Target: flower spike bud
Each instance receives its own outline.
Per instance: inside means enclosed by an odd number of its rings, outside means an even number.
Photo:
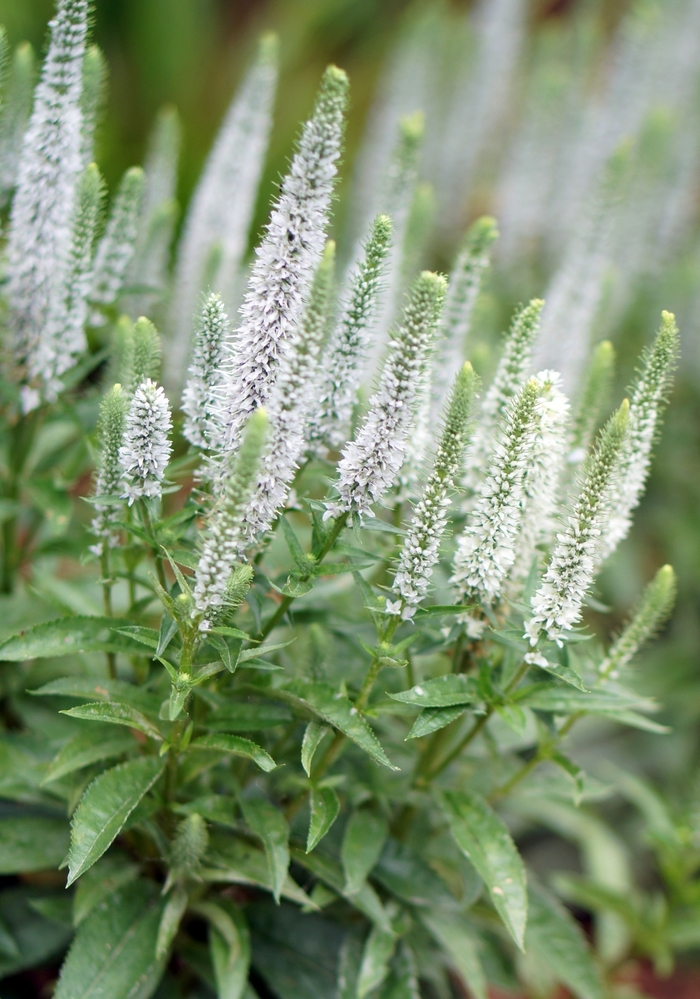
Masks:
[[[126,419],[124,442],[119,450],[119,458],[123,473],[124,496],[131,506],[135,500],[142,498],[161,498],[165,470],[169,462],[172,446],[169,439],[172,423],[169,405],[162,388],[148,377],[136,388]]]
[[[331,65],[325,72],[312,117],[305,125],[290,170],[282,184],[280,197],[272,212],[264,240],[258,250],[241,313],[241,324],[230,351],[218,417],[220,450],[225,455],[236,449],[243,424],[254,407],[266,402],[275,379],[279,363],[303,309],[303,299],[322,253],[338,161],[341,152],[348,87],[347,74]]]
[[[82,121],[81,162],[84,168],[94,160],[95,134],[104,107],[106,95],[108,70],[105,58],[98,45],[92,45],[87,51],[83,60],[82,77],[82,92],[81,99]]]
[[[105,307],[115,303],[123,286],[127,270],[133,256],[143,193],[145,175],[141,168],[135,167],[126,171],[117,192],[104,235],[98,245],[95,255],[90,301],[95,305]],[[106,322],[97,309],[92,321],[96,326]]]
[[[161,358],[161,344],[159,334],[152,322],[144,317],[140,317],[135,324],[127,343],[127,350],[125,360],[126,374],[125,379],[125,387],[129,395],[133,395],[141,384],[146,380],[155,379],[160,368]]]
[[[539,418],[538,403],[543,393],[543,386],[537,378],[531,378],[506,408],[502,438],[493,445],[491,456],[472,516],[458,542],[452,580],[463,600],[477,599],[489,605],[499,597],[503,583],[516,558],[516,544],[523,511],[523,485],[536,443]]]
[[[41,355],[45,345],[45,332],[63,307],[71,248],[77,186],[81,170],[81,114],[82,69],[87,33],[88,0],[59,0],[56,15],[50,23],[51,40],[35,95],[34,106],[23,141],[17,176],[17,189],[12,204],[7,253],[8,293],[14,356],[18,364],[36,372],[42,368]]]
[[[201,617],[200,629],[205,631],[225,612],[230,595],[230,580],[238,564],[246,528],[246,512],[257,481],[261,458],[269,434],[269,421],[265,407],[260,407],[249,416],[238,453],[231,460],[223,488],[208,516],[201,542],[194,591],[196,611]]]
[[[521,390],[531,365],[533,345],[539,328],[539,321],[544,302],[536,299],[516,313],[506,337],[502,355],[492,382],[484,398],[481,409],[482,416],[473,445],[467,458],[467,472],[465,484],[472,488],[476,488],[487,463],[492,444],[497,435],[498,429],[510,400]]]
[[[308,436],[311,443],[337,450],[347,441],[365,354],[369,343],[372,323],[376,313],[378,299],[392,238],[393,225],[388,215],[378,215],[373,221],[366,241],[363,260],[358,264],[352,277],[348,299],[325,351],[323,367],[325,377],[316,413],[312,415]]]
[[[96,498],[94,506],[96,515],[91,524],[91,531],[98,539],[98,543],[90,549],[97,555],[101,555],[105,548],[117,547],[119,538],[117,525],[121,517],[120,510],[122,469],[120,463],[119,453],[124,434],[128,401],[120,383],[111,388],[102,401],[98,426],[98,433],[100,446],[94,490]]]
[[[410,619],[426,594],[434,566],[438,560],[440,543],[445,531],[450,503],[449,495],[460,472],[466,447],[472,430],[474,406],[479,380],[470,363],[466,362],[454,381],[446,413],[443,430],[437,448],[432,468],[419,501],[416,505],[404,543],[392,589],[401,598],[392,604],[390,610],[396,609],[404,619]]]
[[[440,275],[425,270],[414,282],[407,296],[403,318],[392,339],[376,392],[370,401],[368,412],[353,441],[346,446],[339,464],[338,499],[328,504],[325,518],[347,512],[372,516],[372,504],[379,501],[396,480],[405,456],[406,442],[413,423],[414,408],[423,370],[433,341],[446,291],[446,280]]]
[[[569,411],[569,402],[561,389],[562,380],[559,372],[543,371],[536,376],[542,387],[542,392],[536,404],[537,418],[534,443],[529,462],[523,481],[522,520],[516,547],[516,558],[510,578],[518,584],[528,577],[537,548],[551,540],[555,532],[555,519],[567,442],[567,423]]]
[[[247,534],[249,542],[272,525],[275,516],[284,504],[304,447],[305,428],[321,349],[327,329],[334,285],[335,243],[329,240],[313,281],[308,304],[299,328],[281,362],[277,380],[271,393],[268,411],[271,430],[270,441],[262,459],[259,478],[247,514]]]
[[[15,185],[24,133],[31,110],[35,70],[34,52],[30,44],[25,42],[16,48],[0,111],[0,206],[4,206]]]
[[[450,383],[454,372],[458,371],[462,363],[473,312],[480,290],[484,275],[490,263],[490,251],[492,245],[499,236],[496,221],[487,215],[476,220],[468,230],[462,249],[458,255],[451,272],[437,349],[438,359],[435,367],[441,374],[440,383],[435,386],[434,410],[439,406],[443,397],[445,382]]]
[[[677,590],[677,580],[673,568],[668,564],[659,569],[654,578],[647,586],[632,618],[612,645],[607,655],[599,667],[601,677],[615,679],[621,670],[627,666],[642,646],[655,634],[670,615],[675,602]]]
[[[182,409],[186,417],[183,429],[184,436],[194,446],[205,448],[209,446],[209,440],[212,429],[212,416],[215,406],[216,392],[220,382],[225,345],[232,329],[220,295],[210,294],[204,302],[195,332],[192,361],[189,368],[189,375],[182,399]]]
[[[212,289],[222,294],[226,305],[246,250],[249,232],[272,123],[272,110],[278,74],[277,65],[278,42],[275,34],[266,34],[260,40],[257,56],[233,98],[190,203],[177,256],[171,314],[172,338],[166,358],[166,384],[181,387],[190,341],[192,323],[202,291]],[[216,266],[210,267],[213,247],[218,249]]]
[[[609,517],[610,505],[621,469],[629,421],[630,402],[626,399],[620,408],[610,419],[599,435],[595,450],[584,467],[581,489],[565,530],[559,535],[544,577],[531,602],[533,615],[526,625],[525,637],[535,646],[542,632],[561,645],[564,635],[579,621],[584,598],[595,577],[601,544],[601,535]]]
[[[606,559],[628,534],[632,523],[632,515],[643,493],[651,462],[652,448],[657,435],[679,349],[679,335],[673,314],[663,311],[662,323],[652,347],[643,353],[642,362],[630,399],[629,430],[623,453],[621,476],[616,483],[611,505],[611,515],[605,530],[600,559]]]
[[[570,437],[568,461],[570,465],[576,465],[583,461],[593,439],[601,415],[608,406],[615,366],[615,349],[608,340],[599,343],[594,350],[577,404]]]

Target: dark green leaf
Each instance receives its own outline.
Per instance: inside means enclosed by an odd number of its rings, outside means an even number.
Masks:
[[[455,907],[455,900],[441,879],[412,848],[390,837],[386,842],[372,875],[386,889],[398,899],[412,906],[425,907],[443,906],[449,909]]]
[[[221,898],[216,905],[228,916],[236,931],[235,940],[227,940],[215,923],[212,921],[209,936],[209,946],[216,982],[218,999],[242,999],[246,990],[251,954],[250,936],[247,924],[242,912],[228,900]]]
[[[252,831],[263,843],[272,875],[272,888],[275,901],[279,901],[288,870],[290,857],[289,848],[289,827],[282,813],[272,804],[262,799],[242,800],[242,808],[246,822]]]
[[[412,739],[422,737],[447,726],[461,716],[467,710],[465,705],[459,705],[454,707],[440,708],[424,708],[418,716],[406,739]]]
[[[255,885],[272,892],[272,879],[267,854],[249,843],[233,838],[229,834],[225,841],[215,839],[206,860],[211,866],[200,869],[200,876],[206,881],[213,882]],[[315,909],[309,897],[288,874],[282,887],[282,897],[287,898],[303,906],[308,905]],[[302,850],[300,856],[306,856]]]
[[[48,783],[93,763],[131,751],[138,745],[132,736],[116,732],[105,725],[104,729],[94,725],[67,742],[61,749],[50,765],[42,783]]]
[[[477,700],[479,696],[475,680],[462,674],[447,674],[435,679],[425,681],[406,691],[395,694],[389,694],[394,700],[424,708],[440,708],[470,704]]]
[[[0,978],[4,978],[23,969],[45,965],[65,948],[73,932],[66,926],[45,918],[36,910],[32,908],[31,903],[35,898],[45,895],[45,889],[23,886],[6,889],[0,893],[0,918],[4,926],[10,927],[18,953],[13,956],[0,952]]]
[[[345,892],[349,894],[359,891],[381,854],[388,832],[386,821],[380,816],[365,809],[361,809],[354,812],[347,823],[341,848],[341,857],[345,878]]]
[[[165,958],[169,952],[172,943],[178,931],[180,923],[188,904],[188,893],[181,885],[176,885],[167,897],[162,913],[158,929],[156,944],[156,955],[158,959]]]
[[[527,897],[525,873],[521,858],[509,833],[502,821],[481,797],[463,792],[448,792],[443,795],[444,809],[455,841],[475,867],[488,889],[493,903],[501,918],[518,946],[522,949],[527,915]]]
[[[114,627],[129,626],[130,622],[110,618],[81,616],[71,616],[34,626],[4,641],[0,646],[0,661],[23,661],[36,658],[50,658],[91,651],[110,651],[140,654],[144,649],[138,642],[114,632]]]
[[[388,931],[391,929],[388,915],[375,891],[366,881],[358,891],[351,893],[347,892],[344,885],[344,874],[339,864],[330,858],[320,853],[307,854],[302,850],[294,848],[292,852],[292,859],[305,868],[339,894],[344,896],[353,907],[367,917],[370,921]]]
[[[387,931],[375,925],[372,929],[364,947],[357,984],[357,999],[362,999],[382,984],[389,971],[389,963],[396,945],[396,938],[393,931]]]
[[[338,815],[340,808],[340,803],[334,790],[329,787],[320,787],[311,789],[310,800],[310,822],[308,834],[306,852],[311,852],[328,832]]]
[[[121,764],[98,776],[86,790],[73,817],[71,827],[71,844],[68,859],[70,884],[89,868],[109,847],[134,809],[160,776],[165,766],[164,761],[156,757],[145,756]]]
[[[529,915],[525,941],[527,951],[533,951],[552,972],[558,981],[569,989],[579,999],[603,999],[605,992],[601,975],[581,928],[568,911],[557,900],[537,886],[533,886],[530,893]]]
[[[517,701],[534,709],[563,715],[579,711],[594,713],[604,713],[623,710],[655,710],[656,704],[650,699],[640,697],[632,692],[622,690],[596,689],[586,692],[551,684],[525,688],[518,692]]]
[[[61,678],[50,682],[31,692],[36,696],[62,696],[91,701],[101,700],[131,704],[148,714],[158,715],[161,700],[142,688],[122,681],[101,678],[76,676]]]
[[[191,743],[191,749],[219,750],[230,754],[244,757],[252,760],[263,770],[268,772],[276,768],[276,763],[266,751],[250,740],[237,736],[224,733],[219,733],[202,736]]]
[[[117,633],[133,639],[143,645],[157,651],[159,642],[159,632],[153,629],[140,626],[131,625],[112,629]]]
[[[139,875],[139,867],[117,852],[113,851],[95,863],[79,880],[73,898],[73,922],[76,927],[105,899],[109,897],[113,892],[134,880]]]
[[[164,903],[156,887],[147,881],[140,881],[117,891],[99,904],[89,919],[82,923],[64,963],[54,995],[55,999],[130,999],[149,999],[162,975],[163,961],[155,956],[157,935]]]
[[[163,741],[163,737],[155,725],[142,713],[129,705],[118,702],[98,702],[81,705],[59,712],[68,716],[91,721],[120,725],[140,731],[157,741]]]
[[[488,999],[488,989],[486,976],[480,959],[478,936],[466,917],[461,914],[435,910],[421,914],[421,918],[426,927],[447,954],[450,962],[463,979],[475,999]]]
[[[64,860],[69,844],[68,825],[65,819],[29,815],[20,817],[7,817],[0,819],[0,874],[9,874],[48,870],[58,868]]]

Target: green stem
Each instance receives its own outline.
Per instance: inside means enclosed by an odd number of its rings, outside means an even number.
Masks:
[[[103,539],[103,545],[101,559],[101,566],[104,613],[107,618],[113,617],[111,587],[112,589],[112,580],[110,574],[110,564],[108,543],[107,539]],[[116,679],[116,654],[113,652],[107,652],[106,657],[109,678]]]
[[[37,409],[19,419],[11,429],[8,459],[8,473],[3,492],[3,497],[14,503],[19,501],[21,490],[21,478],[26,460],[30,452],[34,437],[43,417],[43,409]],[[17,544],[17,532],[18,520],[17,516],[11,516],[2,524],[2,560],[0,566],[0,592],[8,594],[13,592],[17,570],[20,563],[20,554]]]
[[[151,547],[159,583],[167,591],[167,584],[162,560],[156,538],[152,519],[149,512],[146,500],[142,498],[139,501],[139,507],[143,523],[146,530],[150,537]]]
[[[503,797],[509,793],[541,763],[548,759],[552,748],[566,736],[576,722],[583,716],[584,712],[580,711],[570,716],[558,731],[554,742],[540,748],[538,752],[526,763],[504,784],[494,790],[489,797],[489,801],[493,801]]]

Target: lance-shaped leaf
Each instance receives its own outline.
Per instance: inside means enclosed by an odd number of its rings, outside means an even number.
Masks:
[[[180,886],[176,886],[167,899],[159,924],[156,945],[156,957],[162,959],[168,954],[171,945],[177,933],[182,917],[187,907],[188,899],[187,891]]]
[[[68,834],[65,819],[40,816],[12,816],[0,819],[0,874],[13,874],[22,872],[42,871],[59,867],[64,858],[68,845]]]
[[[345,875],[345,892],[352,894],[360,890],[370,872],[374,867],[382,851],[388,832],[386,821],[381,817],[365,809],[359,809],[352,814],[346,827],[341,848],[341,858]]]
[[[126,999],[127,996],[139,999],[152,995],[162,974],[163,960],[156,957],[156,943],[163,905],[156,888],[148,881],[143,880],[120,889],[100,904],[90,918],[82,923],[62,968],[54,999]]]
[[[388,695],[395,700],[425,708],[440,708],[473,703],[478,697],[477,685],[475,679],[461,674],[448,674],[419,684],[407,691]]]
[[[301,750],[301,762],[307,776],[311,777],[311,769],[314,755],[323,737],[328,730],[326,726],[315,720],[311,720],[308,724],[305,730]]]
[[[472,863],[488,888],[494,906],[518,946],[522,949],[527,915],[527,896],[525,872],[521,857],[505,825],[487,803],[479,795],[471,795],[464,792],[447,792],[442,799],[443,808],[456,843]]]
[[[111,724],[121,725],[140,731],[158,741],[163,741],[163,737],[155,725],[143,714],[129,705],[116,702],[97,702],[82,705],[59,712],[71,717]]]
[[[209,913],[210,928],[209,935],[209,949],[214,970],[218,997],[222,999],[242,999],[246,991],[251,954],[250,936],[247,924],[243,913],[227,899],[220,898],[215,907],[226,917],[229,925],[236,932],[233,936],[226,931],[221,919],[212,918],[213,913]]]
[[[270,803],[260,798],[248,801],[242,801],[242,807],[246,822],[252,831],[263,843],[272,875],[272,889],[275,900],[279,902],[287,874],[290,859],[289,846],[289,827],[282,813]]]
[[[462,715],[466,709],[467,705],[458,705],[454,707],[436,708],[424,708],[417,718],[406,739],[419,738],[446,727]]]
[[[372,876],[386,889],[399,900],[415,907],[441,906],[446,909],[454,909],[456,905],[455,900],[442,880],[414,850],[391,837],[385,843]]]
[[[51,696],[72,697],[78,699],[92,701],[119,702],[139,708],[144,713],[158,715],[161,699],[136,685],[117,680],[81,676],[59,678],[44,685],[40,688],[29,692],[37,696]]]
[[[142,654],[142,649],[130,639],[112,632],[113,627],[127,625],[131,622],[101,617],[73,616],[59,619],[29,628],[5,640],[0,646],[0,661],[21,661],[37,658],[50,658],[68,655],[78,652],[105,651],[122,652],[129,654]]]
[[[529,917],[525,939],[526,950],[535,954],[578,999],[603,999],[605,992],[601,974],[580,926],[565,907],[538,886],[533,886],[530,893]]]
[[[392,929],[389,916],[375,891],[367,882],[363,883],[359,891],[350,893],[345,889],[343,871],[338,863],[327,856],[315,852],[308,854],[298,848],[292,848],[292,859],[306,869],[331,888],[338,894],[343,895],[352,906],[364,915],[374,924],[388,932]]]
[[[313,850],[327,833],[337,817],[340,809],[340,803],[337,795],[331,787],[312,788],[310,796],[310,822],[306,847],[307,853]]]
[[[394,770],[399,769],[391,763],[368,724],[346,695],[338,691],[329,684],[321,683],[309,683],[303,680],[294,680],[284,688],[301,701],[306,707],[347,736],[376,761]]]
[[[250,844],[229,836],[225,842],[216,839],[207,856],[207,861],[211,866],[200,868],[199,875],[203,880],[209,882],[254,885],[272,892],[272,878],[266,853]],[[288,874],[281,892],[281,896],[302,906],[316,907],[310,898]],[[222,816],[215,811],[206,810],[214,822],[228,821],[228,816]],[[306,855],[300,850],[301,856]]]
[[[253,760],[265,773],[275,769],[276,763],[266,751],[250,740],[240,737],[224,733],[206,735],[194,740],[191,744],[192,749],[217,750]]]
[[[76,887],[73,899],[73,923],[75,928],[106,899],[118,889],[135,880],[140,874],[139,866],[128,861],[123,855],[114,851],[102,858],[82,876]]]
[[[71,884],[107,850],[135,808],[161,775],[165,765],[164,761],[156,757],[147,756],[126,762],[107,771],[96,778],[87,788],[73,817],[71,825],[71,844],[68,857],[69,875],[67,885]]]
[[[91,764],[136,749],[137,744],[133,737],[126,733],[120,733],[108,728],[89,727],[64,745],[51,763],[41,784],[50,782]]]
[[[389,971],[389,962],[393,954],[396,944],[396,937],[393,931],[387,931],[375,925],[372,929],[364,947],[357,984],[356,999],[362,999],[382,984]]]
[[[432,935],[448,955],[450,962],[463,979],[474,999],[488,999],[487,980],[479,955],[478,938],[473,927],[464,916],[452,912],[448,913],[438,910],[421,914],[421,920]]]

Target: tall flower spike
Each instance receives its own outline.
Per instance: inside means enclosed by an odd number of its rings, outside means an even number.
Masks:
[[[525,636],[535,647],[542,632],[561,645],[565,635],[580,619],[583,600],[594,579],[601,546],[601,536],[610,515],[611,501],[621,469],[629,420],[629,403],[626,399],[600,433],[594,452],[586,463],[580,492],[565,530],[560,534],[541,584],[531,601],[533,615],[526,625]]]
[[[468,487],[475,488],[480,480],[487,463],[492,444],[509,403],[523,387],[531,364],[533,346],[539,327],[539,321],[544,302],[535,298],[515,315],[505,341],[503,351],[492,382],[482,403],[480,423],[466,463],[467,471],[465,483]]]
[[[221,296],[212,293],[206,298],[196,327],[192,359],[182,399],[182,409],[185,415],[183,434],[190,443],[198,447],[205,448],[209,446],[216,392],[220,381],[225,343],[230,334],[230,323]]]
[[[119,508],[121,499],[122,471],[119,454],[123,439],[128,402],[121,385],[117,384],[111,388],[102,401],[98,426],[98,433],[100,446],[95,483],[95,501],[94,506],[96,515],[91,524],[91,531],[98,538],[98,542],[91,550],[99,556],[105,548],[115,547],[118,543],[118,525],[121,515]]]
[[[125,343],[124,370],[124,376],[125,388],[129,395],[133,395],[141,384],[146,380],[156,378],[160,367],[161,359],[161,344],[158,332],[152,322],[144,317],[139,317]]]
[[[524,490],[523,485],[536,443],[539,418],[538,403],[543,393],[543,386],[537,378],[531,378],[507,407],[502,438],[499,442],[494,443],[486,474],[479,492],[475,508],[463,533],[459,539],[454,561],[454,574],[452,578],[462,598],[490,604],[499,597],[504,582],[516,558],[516,544],[522,516]]]
[[[87,51],[84,58],[82,71],[83,83],[81,99],[82,122],[81,161],[84,168],[94,160],[95,135],[105,102],[107,87],[107,78],[108,72],[105,58],[98,45],[93,45]]]
[[[45,331],[63,306],[71,245],[76,193],[81,167],[81,115],[82,69],[87,33],[88,0],[59,0],[56,16],[50,23],[51,41],[35,95],[34,106],[24,138],[19,164],[16,193],[12,205],[7,253],[8,293],[14,352],[17,362],[33,371],[43,366],[36,361],[43,348]]]
[[[421,497],[415,507],[402,550],[392,589],[400,599],[387,608],[400,614],[405,619],[410,619],[426,594],[434,566],[438,560],[440,542],[445,531],[450,503],[449,495],[459,474],[471,431],[474,403],[479,381],[470,363],[466,362],[455,379],[445,418],[444,426],[436,452],[432,468]]]
[[[0,111],[0,205],[4,205],[15,185],[23,138],[32,105],[32,93],[34,81],[34,54],[31,45],[24,43],[17,47],[13,59],[8,82],[6,86]]]
[[[611,391],[615,365],[615,351],[609,340],[599,342],[594,350],[576,406],[573,420],[570,440],[568,461],[573,467],[583,461],[592,441],[601,416],[608,404]]]
[[[260,461],[268,435],[269,425],[266,410],[261,407],[252,414],[244,431],[240,449],[230,463],[224,487],[208,516],[200,545],[200,554],[196,572],[194,596],[196,610],[202,619],[199,627],[205,631],[225,609],[230,590],[229,582],[236,569],[246,529],[246,513],[258,476]]]
[[[130,505],[136,500],[142,498],[161,498],[165,470],[169,462],[172,446],[169,438],[172,423],[169,405],[162,388],[148,377],[136,390],[132,399],[126,421],[123,445],[119,448],[119,458],[123,473],[124,498],[128,499]]]
[[[113,305],[119,296],[134,252],[144,185],[144,174],[141,168],[136,167],[126,171],[118,189],[104,234],[96,249],[90,300],[93,304],[103,308]],[[102,325],[107,321],[98,309],[94,311],[93,325]]]
[[[316,413],[312,413],[308,434],[309,441],[322,451],[325,447],[338,449],[348,440],[353,409],[356,402],[365,352],[369,343],[372,321],[375,317],[378,299],[394,228],[388,215],[379,215],[373,221],[365,246],[363,259],[357,266],[352,279],[347,301],[324,353],[323,382]]]
[[[166,361],[166,384],[181,385],[190,342],[192,325],[201,292],[207,289],[207,265],[213,251],[218,250],[219,263],[215,273],[209,277],[208,286],[223,295],[224,306],[230,305],[229,299],[245,252],[272,121],[272,108],[277,80],[277,37],[269,34],[261,38],[257,56],[234,97],[203,171],[186,217],[176,263],[171,318],[173,333]]]
[[[446,279],[436,274],[425,271],[416,279],[408,293],[402,321],[398,326],[389,347],[388,355],[382,370],[377,391],[370,401],[368,412],[353,441],[346,446],[339,464],[338,499],[328,505],[325,517],[351,512],[372,516],[372,503],[378,502],[395,481],[404,459],[407,438],[413,422],[416,397],[422,371],[432,344],[446,291]]]
[[[268,411],[271,430],[270,441],[262,459],[258,481],[247,514],[247,536],[250,541],[271,526],[275,516],[285,503],[303,449],[307,415],[313,398],[313,389],[319,356],[327,329],[332,300],[335,257],[335,242],[329,241],[315,276],[306,310],[299,329],[281,362],[276,383],[271,393]]]
[[[638,505],[644,489],[650,466],[652,449],[658,430],[679,348],[679,335],[674,316],[668,312],[662,312],[662,323],[652,347],[644,353],[642,366],[631,394],[629,420],[629,431],[623,452],[621,475],[615,485],[612,500],[612,513],[605,530],[601,553],[601,559],[607,558],[628,534],[632,523],[632,514]]]
[[[561,390],[561,376],[557,372],[543,371],[536,376],[542,387],[542,392],[536,404],[536,416],[537,420],[534,444],[523,482],[522,519],[516,546],[516,557],[511,576],[516,585],[528,576],[538,547],[551,541],[556,528],[555,517],[559,496],[559,490],[564,464],[567,441],[567,423],[569,411],[569,401]]]
[[[54,402],[62,388],[61,376],[69,370],[87,346],[85,331],[89,310],[87,298],[92,278],[92,261],[94,237],[100,217],[105,191],[104,183],[96,165],[92,164],[82,173],[76,192],[75,210],[70,250],[66,263],[63,299],[55,303],[37,349],[29,360],[28,373],[31,380],[42,387],[39,393],[29,386],[23,386],[23,402],[25,410],[34,408],[41,397]]]
[[[341,150],[348,83],[346,73],[331,65],[325,72],[312,117],[305,125],[290,170],[282,184],[280,197],[272,212],[264,240],[258,250],[241,313],[241,324],[230,352],[218,418],[220,451],[225,455],[236,449],[243,424],[255,406],[265,403],[275,379],[279,362],[302,311],[303,298],[322,253],[337,165]]]
[[[474,222],[468,231],[462,248],[456,259],[449,278],[449,285],[436,350],[437,357],[436,368],[441,374],[439,382],[434,385],[433,412],[438,412],[444,399],[445,385],[449,385],[462,364],[473,312],[480,290],[483,278],[490,262],[490,248],[498,236],[497,224],[493,218],[485,216]]]
[[[654,578],[647,586],[632,618],[612,645],[606,657],[600,665],[599,670],[602,677],[615,679],[621,670],[626,667],[642,646],[654,635],[669,616],[675,602],[677,590],[677,581],[673,568],[668,564],[659,569]]]

